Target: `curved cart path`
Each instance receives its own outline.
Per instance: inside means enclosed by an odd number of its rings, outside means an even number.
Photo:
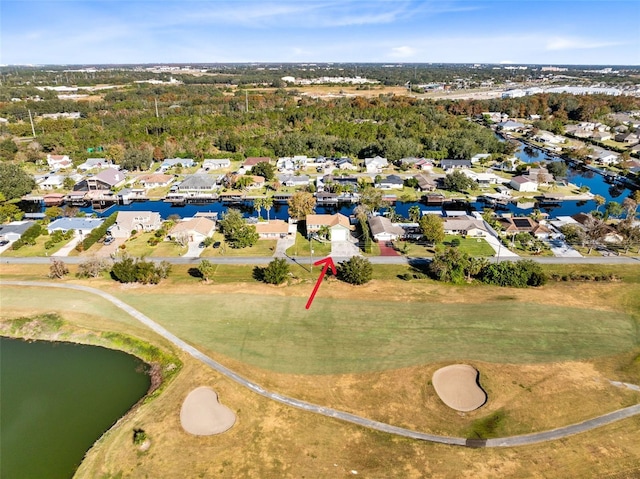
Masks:
[[[640,414],[640,404],[618,410],[575,424],[543,432],[517,436],[479,440],[428,434],[383,423],[338,410],[313,404],[266,390],[259,385],[248,380],[204,354],[140,312],[112,295],[95,288],[79,285],[31,281],[0,281],[0,286],[49,287],[70,289],[97,295],[109,301],[184,351],[232,380],[265,397],[296,408],[353,423],[365,427],[405,437],[444,444],[474,447],[507,447],[525,445],[554,440],[586,431]]]

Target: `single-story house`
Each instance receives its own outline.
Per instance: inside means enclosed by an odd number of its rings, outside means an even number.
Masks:
[[[138,182],[148,189],[152,188],[163,187],[169,186],[174,180],[174,176],[158,173],[152,173],[154,174],[143,175],[137,178]]]
[[[282,185],[289,187],[294,187],[305,186],[309,185],[310,181],[310,177],[306,175],[279,175],[278,179]]]
[[[222,169],[231,167],[231,160],[227,158],[228,159],[205,159],[203,162],[202,167],[205,171]]]
[[[333,215],[325,214],[312,214],[306,216],[306,231],[307,235],[318,232],[323,226],[327,226],[329,228],[331,236],[331,241],[347,241],[351,230],[351,226],[348,217],[339,213]]]
[[[486,237],[489,235],[489,231],[484,221],[465,215],[460,216],[448,217],[443,219],[443,227],[446,234],[458,235],[474,237]]]
[[[518,191],[525,192],[536,192],[538,187],[538,182],[525,175],[520,175],[512,178],[509,184],[512,188]]]
[[[50,190],[60,188],[62,188],[64,183],[64,177],[60,175],[50,175],[38,181],[38,188],[45,190]]]
[[[418,183],[418,188],[422,191],[433,191],[437,188],[437,184],[435,180],[429,176],[425,174],[418,174],[414,176]]]
[[[554,180],[554,176],[549,173],[548,169],[542,167],[539,168],[529,168],[526,174],[529,178],[536,180],[540,184],[551,184]]]
[[[8,241],[12,242],[18,240],[25,231],[36,223],[33,221],[14,221],[4,225],[0,225],[0,240],[4,241]]]
[[[195,166],[194,160],[189,158],[173,158],[171,159],[165,159],[161,164],[158,171],[163,172],[167,171],[171,168],[178,166],[185,168],[189,168]]]
[[[440,167],[445,170],[448,170],[460,168],[471,168],[472,166],[471,160],[461,159],[443,159],[440,163]]]
[[[479,187],[486,187],[503,182],[503,178],[499,177],[499,176],[492,173],[478,173],[471,170],[464,169],[460,171],[466,176],[478,183]]]
[[[61,169],[72,168],[73,164],[68,155],[57,155],[47,154],[47,162],[48,166],[51,170],[56,171]]]
[[[612,227],[608,225],[603,225],[604,233],[602,237],[602,241],[606,243],[620,243],[624,238]],[[578,213],[570,217],[574,220],[584,228],[588,228],[590,223],[596,221],[591,214],[585,213]]]
[[[633,133],[620,133],[615,136],[615,140],[618,142],[624,143],[629,145],[633,145],[639,142],[639,136]]]
[[[167,236],[172,239],[186,236],[189,242],[200,242],[209,237],[214,233],[216,224],[215,221],[205,217],[194,217],[179,222],[172,227]]]
[[[94,169],[114,168],[119,169],[119,166],[108,160],[104,158],[88,158],[84,163],[78,165],[77,169],[81,171],[85,171],[89,170]]]
[[[72,230],[76,231],[82,236],[86,236],[94,229],[100,226],[105,220],[102,218],[79,218],[71,217],[73,218],[63,217],[65,218],[60,218],[48,224],[47,227],[48,232],[51,233],[58,230],[64,232]]]
[[[242,166],[245,172],[246,171],[250,171],[252,167],[261,162],[269,163],[271,162],[271,158],[267,157],[247,157]]]
[[[261,176],[255,175],[249,175],[249,176],[252,180],[252,182],[245,188],[250,189],[258,189],[264,187],[265,183],[265,178]]]
[[[364,161],[367,173],[380,173],[384,168],[388,167],[388,159],[378,156],[371,158],[365,158]]]
[[[509,120],[502,122],[498,123],[497,127],[502,130],[505,131],[515,131],[524,129],[525,125],[522,123],[510,120]]]
[[[404,229],[392,223],[388,218],[381,216],[373,216],[368,218],[368,221],[374,241],[392,241],[404,236]]]
[[[202,191],[211,191],[215,189],[217,184],[216,179],[212,176],[205,174],[193,174],[185,177],[184,180],[177,185],[177,189],[182,192],[191,191],[201,192]]]
[[[482,161],[491,157],[491,154],[485,153],[481,153],[473,156],[470,161],[471,161],[472,164],[478,163]]]
[[[335,159],[334,162],[336,168],[343,170],[357,170],[357,166],[353,165],[353,163],[351,159],[346,157],[340,157],[342,158]]]
[[[525,232],[530,234],[539,238],[548,238],[552,231],[547,226],[536,221],[529,217],[503,217],[499,219],[499,221],[503,227],[503,231],[508,234]]]
[[[421,170],[427,170],[433,168],[433,161],[425,158],[407,157],[400,160],[400,164],[407,167],[420,169]]]
[[[259,222],[254,225],[256,227],[256,231],[261,239],[273,239],[284,238],[289,235],[289,223],[285,221],[281,220],[274,219],[267,222]]]
[[[118,238],[130,238],[132,231],[142,231],[147,232],[159,229],[162,225],[162,220],[159,213],[148,211],[119,211],[116,218],[116,222],[108,229],[111,236]]]
[[[609,132],[605,131],[603,132],[597,131],[593,133],[592,137],[594,140],[601,141],[605,141],[613,139],[612,138],[612,134]]]
[[[382,189],[402,189],[404,184],[404,179],[397,175],[390,175],[380,180],[378,187]]]

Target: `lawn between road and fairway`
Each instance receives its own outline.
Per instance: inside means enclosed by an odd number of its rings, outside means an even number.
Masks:
[[[184,268],[176,267],[176,275],[158,286],[125,286],[103,279],[86,282],[119,296],[180,335],[176,329],[185,328],[194,336],[187,339],[235,370],[274,390],[390,423],[437,433],[473,435],[475,421],[489,425],[496,414],[503,418],[491,433],[506,435],[547,429],[576,422],[637,402],[638,394],[608,385],[608,378],[629,381],[640,376],[636,332],[628,326],[639,319],[638,274],[626,267],[623,283],[559,283],[540,288],[521,290],[486,287],[451,287],[426,280],[406,282],[395,279],[399,266],[377,270],[377,279],[365,287],[351,287],[332,280],[325,282],[307,318],[300,315],[313,279],[304,275],[299,284],[275,288],[252,282],[226,282],[248,277],[250,266],[232,275],[227,271],[224,284],[205,285],[185,274]],[[386,435],[323,419],[269,403],[196,366],[198,378],[208,377],[224,403],[240,414],[239,427],[215,439],[221,449],[214,455],[210,444],[204,457],[201,443],[174,432],[179,425],[172,413],[192,386],[201,385],[191,362],[167,393],[141,409],[90,454],[78,477],[91,477],[143,470],[151,476],[188,471],[235,476],[251,471],[256,477],[287,476],[296,464],[318,477],[335,477],[334,462],[373,476],[403,476],[409,463],[424,470],[489,477],[489,472],[476,469],[489,460],[475,451],[456,452],[456,462],[451,462],[451,449],[390,438]],[[632,437],[640,423],[634,418],[562,441],[564,445],[574,444],[574,452],[559,454],[555,443],[524,448],[517,459],[500,451],[489,453],[507,477],[522,477],[524,472],[539,470],[536,461],[544,455],[546,465],[568,477],[632,470],[640,461],[640,447],[620,447],[620,441]],[[454,356],[461,360],[474,349],[493,356],[490,362],[470,360],[481,372],[480,379],[490,398],[486,406],[462,418],[436,400],[429,381],[432,373]],[[2,313],[59,309],[84,326],[105,327],[99,316],[102,306],[85,295],[66,296],[68,292],[2,288]],[[336,354],[330,369],[354,368],[350,374],[330,374],[326,366],[311,374],[273,372],[304,350],[320,362]],[[152,437],[154,454],[140,457],[130,445],[131,429],[142,426]],[[541,304],[572,314],[572,324],[558,316],[539,314],[526,323],[516,321],[517,306],[531,312]],[[144,329],[106,308],[108,327],[141,334]],[[2,266],[3,280],[11,269],[33,279],[47,270],[46,266]],[[522,339],[534,349],[537,330],[543,339],[538,345],[549,352],[537,357],[516,349]],[[595,440],[617,458],[579,452]],[[485,336],[456,354],[451,354],[470,334]],[[463,306],[464,317],[474,325],[468,329],[456,321],[453,312]],[[225,336],[242,357],[218,349]],[[491,315],[511,317],[513,322],[500,321],[492,327]],[[246,450],[247,437],[258,447],[252,454]],[[531,364],[510,364],[509,354]],[[358,347],[358,354],[345,354],[344,347]],[[546,362],[581,356],[583,361]],[[419,320],[431,314],[429,329]],[[272,425],[267,435],[263,427],[267,417]],[[438,339],[430,341],[427,330],[431,329]],[[474,309],[483,311],[473,324]],[[258,310],[271,311],[271,315],[255,315]],[[417,333],[424,341],[414,341],[410,336]],[[277,454],[279,464],[266,460]],[[570,345],[572,332],[580,339]],[[243,311],[247,326],[239,324]],[[588,346],[599,337],[601,345]],[[449,341],[448,351],[438,345]],[[310,360],[301,366],[311,371]],[[563,353],[561,342],[571,349]],[[246,310],[248,300],[256,306]],[[373,351],[381,347],[386,356]],[[221,301],[226,296],[236,301]]]

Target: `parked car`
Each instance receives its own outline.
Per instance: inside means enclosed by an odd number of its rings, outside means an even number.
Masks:
[[[108,245],[114,242],[115,240],[115,238],[111,236],[107,237],[106,237],[104,241],[104,245]]]
[[[3,240],[1,241],[0,242],[0,247],[3,246],[7,245],[10,242],[7,240]]]
[[[198,248],[205,248],[206,246],[204,242],[200,242],[198,246]]]

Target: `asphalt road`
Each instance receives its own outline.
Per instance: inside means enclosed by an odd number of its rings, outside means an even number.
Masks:
[[[617,256],[603,256],[601,257],[519,257],[518,259],[529,259],[542,264],[640,264],[640,256],[633,257]],[[149,257],[145,259],[158,262],[166,261],[172,264],[198,264],[203,258],[214,264],[267,264],[275,258],[271,256],[265,257],[245,257],[219,256],[217,257],[198,258],[180,257],[169,257],[165,258],[155,257]],[[379,256],[366,258],[373,264],[395,264],[428,263],[431,258],[397,256]],[[0,264],[47,264],[51,261],[51,257],[0,257]],[[87,257],[69,256],[70,257],[56,258],[68,264],[78,264],[86,261]],[[290,263],[309,264],[310,257],[297,257],[285,256]],[[348,257],[340,257],[332,256],[335,263],[351,259]],[[500,261],[512,261],[517,259],[513,258],[500,258]],[[488,257],[487,261],[494,262],[499,260],[495,257]]]
[[[605,414],[580,423],[547,431],[525,435],[483,440],[434,435],[411,430],[376,421],[338,410],[314,404],[266,390],[259,385],[243,377],[204,354],[140,312],[117,298],[98,289],[80,285],[46,282],[24,281],[0,281],[0,286],[49,287],[71,289],[100,296],[124,311],[158,334],[167,339],[183,351],[243,386],[258,394],[286,405],[310,412],[345,421],[368,428],[405,437],[443,444],[473,447],[512,447],[554,440],[587,431],[614,422],[640,414],[640,404]]]

